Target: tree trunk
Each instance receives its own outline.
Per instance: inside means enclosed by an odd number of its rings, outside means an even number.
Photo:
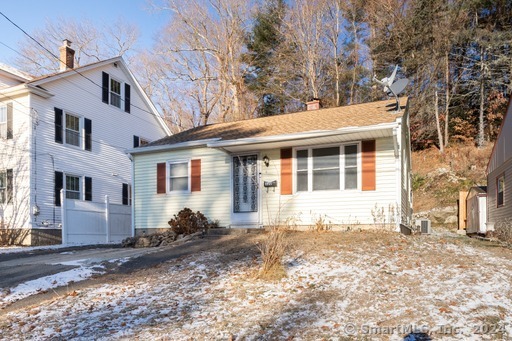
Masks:
[[[450,78],[449,57],[448,52],[446,52],[445,55],[445,90],[445,128],[444,135],[445,133],[444,142],[444,146],[447,147],[449,143],[449,116],[450,94]]]
[[[350,104],[352,105],[354,101],[354,96],[356,83],[357,71],[358,61],[359,57],[358,50],[359,49],[358,40],[357,28],[355,15],[354,13],[354,17],[352,19],[352,25],[354,44],[354,48],[353,55],[354,61],[352,77],[352,82],[350,90]]]
[[[441,127],[439,115],[439,106],[438,92],[436,88],[435,93],[435,110],[436,124],[438,136],[439,145],[439,149],[441,153],[444,153],[444,149],[443,136],[441,129]]]

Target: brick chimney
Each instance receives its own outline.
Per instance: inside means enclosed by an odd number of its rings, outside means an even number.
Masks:
[[[60,54],[60,71],[65,71],[69,69],[73,69],[74,67],[74,59],[75,51],[70,47],[72,42],[66,39],[63,40],[63,45],[59,48]]]
[[[320,100],[316,98],[314,98],[314,99],[308,102],[306,102],[307,110],[308,111],[312,110],[316,110],[320,109]]]

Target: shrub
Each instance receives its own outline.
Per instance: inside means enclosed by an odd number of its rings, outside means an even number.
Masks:
[[[173,217],[168,223],[176,234],[181,234],[188,235],[193,233],[211,228],[215,228],[219,226],[217,222],[210,222],[200,211],[194,212],[188,208],[184,208]]]
[[[496,222],[495,228],[494,235],[499,239],[507,243],[512,243],[512,220],[511,218],[507,218],[497,223]]]
[[[4,228],[0,227],[0,245],[5,245],[9,246],[16,245],[23,245],[24,240],[28,237],[30,231],[29,229],[13,228]]]

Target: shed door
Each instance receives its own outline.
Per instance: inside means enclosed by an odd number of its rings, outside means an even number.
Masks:
[[[232,188],[233,198],[232,202],[233,206],[233,215],[232,222],[234,226],[239,225],[253,225],[257,228],[259,213],[259,187],[258,164],[258,157],[255,153],[254,155],[249,155],[233,156],[233,184]]]

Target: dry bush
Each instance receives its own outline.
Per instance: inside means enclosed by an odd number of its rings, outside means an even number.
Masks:
[[[312,227],[313,230],[317,232],[323,232],[327,231],[332,230],[332,221],[326,222],[326,218],[320,215],[315,222],[315,223]]]
[[[194,213],[190,208],[185,208],[176,214],[175,214],[173,219],[171,219],[168,223],[176,234],[181,234],[188,235],[193,233],[211,228],[217,228],[219,223],[210,221],[199,211]]]
[[[258,277],[264,279],[277,280],[287,276],[283,264],[283,258],[288,247],[288,243],[285,239],[286,230],[284,227],[272,226],[264,241],[260,243],[258,247],[260,251],[262,259],[262,267],[259,272]]]
[[[496,223],[495,226],[494,236],[500,240],[505,242],[508,243],[512,243],[512,218],[505,218],[505,219],[501,221]]]

